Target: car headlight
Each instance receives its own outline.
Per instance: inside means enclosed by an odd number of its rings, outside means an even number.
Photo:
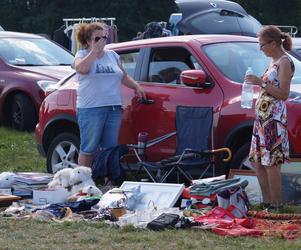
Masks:
[[[59,87],[59,86],[57,81],[45,80],[41,80],[37,81],[38,86],[45,92],[43,93],[50,92],[57,90]]]

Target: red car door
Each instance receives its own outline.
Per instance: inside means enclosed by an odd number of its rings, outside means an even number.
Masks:
[[[215,111],[214,124],[215,128],[217,125],[220,107],[223,100],[223,94],[218,84],[214,84],[212,79],[208,74],[208,81],[212,82],[211,88],[203,89],[202,88],[190,87],[180,83],[180,74],[183,70],[196,69],[204,69],[195,52],[183,43],[181,44],[169,46],[168,44],[155,46],[146,50],[140,72],[140,83],[146,92],[149,103],[139,103],[139,100],[132,90],[123,89],[124,112],[122,125],[120,133],[121,137],[120,139],[121,143],[136,143],[138,133],[145,130],[149,135],[150,140],[168,133],[175,131],[175,111],[177,105],[192,106],[213,106]],[[151,156],[149,160],[158,160],[174,153],[176,145],[175,136],[158,145],[148,149],[148,155]]]

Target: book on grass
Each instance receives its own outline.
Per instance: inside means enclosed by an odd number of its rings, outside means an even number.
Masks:
[[[33,190],[39,189],[47,187],[47,184],[53,179],[53,175],[51,174],[46,173],[26,172],[17,172],[19,173],[15,173],[15,175],[13,184],[12,188],[13,190],[13,194],[16,195],[23,197],[27,197],[32,196],[33,192]]]

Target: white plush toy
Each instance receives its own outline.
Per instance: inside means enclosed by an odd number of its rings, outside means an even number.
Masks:
[[[48,183],[48,187],[51,188],[57,188],[62,187],[67,188],[67,189],[71,187],[70,178],[71,178],[71,174],[73,169],[71,168],[65,168],[55,173],[52,181]]]
[[[73,169],[70,175],[70,183],[72,187],[71,192],[73,194],[80,192],[84,187],[91,185],[95,186],[95,184],[93,180],[92,179],[92,173],[91,168],[86,167],[82,166],[80,166]]]
[[[11,172],[2,172],[0,175],[0,188],[12,188],[13,182],[14,182],[15,174]]]
[[[97,186],[91,185],[89,185],[82,188],[82,193],[84,193],[90,196],[93,196],[102,195],[102,194],[101,190],[96,187]]]
[[[102,194],[101,190],[99,190],[96,186],[92,185],[89,185],[84,187],[76,193],[74,193],[70,196],[69,196],[67,200],[70,202],[80,201],[88,198],[92,196],[101,196]]]

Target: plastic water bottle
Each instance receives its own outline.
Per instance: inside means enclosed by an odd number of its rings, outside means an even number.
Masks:
[[[244,81],[243,86],[242,84],[241,102],[241,106],[242,108],[251,109],[253,105],[253,94],[254,90],[253,89],[253,85],[248,83]],[[253,71],[251,67],[248,67],[248,68],[245,75],[252,75],[253,73]]]
[[[146,132],[140,132],[138,135],[138,153],[139,155],[143,155],[145,152],[146,145],[148,137],[148,133]]]

